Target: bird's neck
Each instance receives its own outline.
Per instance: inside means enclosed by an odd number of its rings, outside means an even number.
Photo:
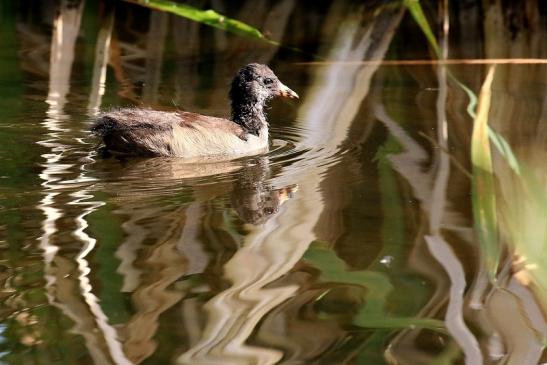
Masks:
[[[264,105],[265,101],[258,100],[254,100],[250,98],[246,98],[246,100],[237,102],[237,100],[232,101],[232,120],[243,128],[249,133],[258,136],[268,132],[268,125],[264,109]]]

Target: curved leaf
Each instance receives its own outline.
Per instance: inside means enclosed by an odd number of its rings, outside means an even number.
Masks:
[[[236,34],[265,40],[269,42],[261,32],[257,29],[247,24],[237,20],[229,18],[210,9],[208,10],[202,10],[186,4],[181,4],[166,0],[125,0],[125,1],[137,4],[152,9],[171,13],[201,23]]]

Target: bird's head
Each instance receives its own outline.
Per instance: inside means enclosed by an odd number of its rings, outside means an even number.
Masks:
[[[242,98],[252,102],[264,102],[276,96],[281,96],[294,99],[300,97],[295,92],[282,83],[274,73],[268,66],[256,63],[252,63],[245,66],[238,71],[231,84],[230,95],[232,102],[236,101],[243,102]]]

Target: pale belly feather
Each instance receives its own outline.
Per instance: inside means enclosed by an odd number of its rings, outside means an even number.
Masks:
[[[261,131],[260,136],[248,135],[247,141],[243,140],[231,132],[216,128],[210,129],[199,126],[192,128],[186,128],[175,126],[172,132],[171,152],[174,156],[187,158],[208,157],[236,157],[257,154],[268,151],[268,130]]]

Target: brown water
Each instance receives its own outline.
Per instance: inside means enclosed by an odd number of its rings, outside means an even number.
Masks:
[[[97,4],[64,8],[55,22],[55,3],[2,2],[0,58],[0,283],[0,362],[7,364],[537,364],[547,362],[545,308],[537,298],[546,290],[518,277],[512,253],[501,255],[495,285],[489,283],[484,263],[491,254],[477,239],[472,211],[470,150],[473,122],[466,110],[470,100],[458,82],[479,93],[488,64],[383,64],[375,61],[408,59],[431,60],[426,41],[411,16],[396,4],[359,6],[342,1],[329,5],[286,0],[277,2],[215,2],[195,6],[214,9],[249,23],[303,53],[228,34],[177,17],[119,2],[111,19]],[[299,102],[274,101],[269,112],[272,147],[268,154],[219,163],[187,164],[177,159],[101,159],[96,152],[98,141],[87,132],[97,110],[120,105],[143,105],[166,109],[184,109],[213,115],[228,116],[227,88],[234,71],[250,61],[268,63],[283,81],[302,96]],[[496,67],[490,124],[521,154],[546,149],[547,65],[531,61],[516,65],[503,62]],[[495,25],[497,5],[485,10],[469,4],[452,6],[448,58],[547,58],[547,34],[541,13],[519,14],[536,22]],[[309,63],[312,53],[335,63]],[[427,14],[435,19],[437,5],[426,3]]]

